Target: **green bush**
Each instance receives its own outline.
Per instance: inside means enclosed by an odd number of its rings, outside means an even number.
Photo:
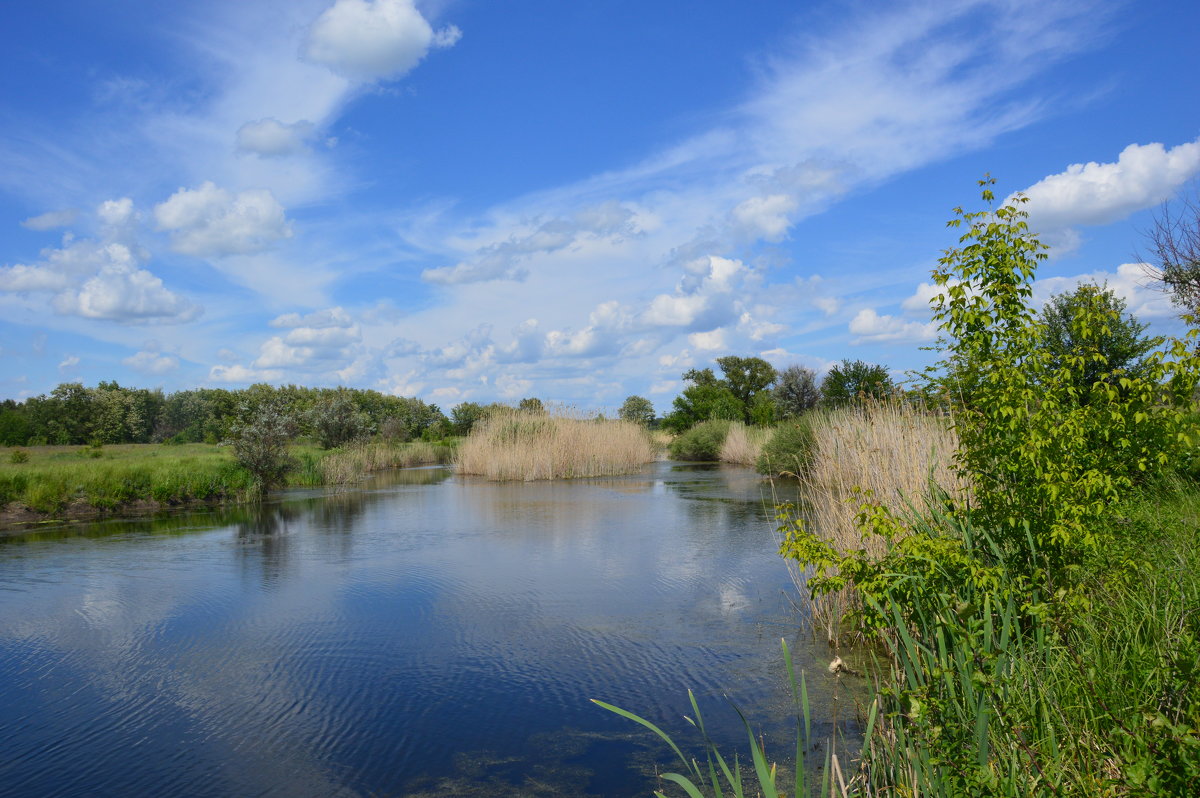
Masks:
[[[22,464],[28,462],[29,456],[27,452],[23,450],[17,449],[10,454],[10,462],[13,464]]]
[[[806,471],[813,445],[811,414],[807,414],[785,421],[775,428],[771,437],[763,448],[756,464],[757,472],[771,476],[787,475],[800,476]]]
[[[727,420],[711,420],[697,424],[673,440],[670,445],[669,450],[671,459],[689,461],[719,461],[722,446],[729,431],[731,422]]]

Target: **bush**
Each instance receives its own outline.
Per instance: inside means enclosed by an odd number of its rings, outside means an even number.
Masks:
[[[23,450],[17,449],[10,454],[10,462],[13,464],[20,464],[28,462],[29,456],[27,452]]]
[[[798,476],[805,474],[813,446],[814,440],[811,414],[806,414],[781,424],[776,428],[757,459],[756,466],[759,473],[775,476],[788,474]]]
[[[727,420],[711,420],[699,423],[676,438],[670,445],[669,452],[672,459],[688,461],[709,461],[714,462],[719,460],[722,447],[730,428],[731,422]]]
[[[273,487],[284,484],[287,474],[297,465],[288,453],[288,445],[294,433],[295,425],[282,402],[275,398],[263,402],[258,409],[253,411],[245,404],[242,409],[243,421],[233,427],[231,441],[237,462],[251,474],[258,492],[262,493]]]
[[[309,414],[309,420],[320,445],[324,449],[335,448],[365,437],[372,433],[372,426],[369,416],[360,410],[348,396],[337,396],[313,407]]]

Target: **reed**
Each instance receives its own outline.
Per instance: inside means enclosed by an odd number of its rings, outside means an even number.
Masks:
[[[886,553],[886,542],[878,536],[863,537],[856,520],[861,504],[868,499],[901,512],[909,506],[920,506],[934,484],[955,501],[967,498],[967,485],[953,465],[958,441],[948,417],[930,414],[908,403],[892,400],[865,402],[808,416],[810,447],[801,477],[805,523],[841,551],[864,549],[875,559]],[[859,605],[853,588],[822,597],[813,607],[815,622],[824,627],[831,642],[840,635],[840,623],[845,614]],[[793,566],[792,576],[805,596],[804,574]]]
[[[720,450],[719,458],[721,462],[754,467],[757,463],[760,457],[764,446],[772,435],[772,430],[756,427],[749,427],[739,422],[734,422],[730,426]]]
[[[300,454],[300,466],[291,481],[294,485],[317,486],[323,485],[334,486],[348,485],[361,480],[370,473],[384,470],[450,462],[453,456],[453,445],[415,441],[405,443],[371,442],[361,443],[327,451],[305,451]]]
[[[645,430],[638,425],[626,421],[588,419],[562,414],[553,415],[513,411],[493,414],[477,424],[458,449],[455,460],[459,473],[483,476],[492,480],[528,481],[546,479],[592,477],[633,473],[656,458],[656,450]]]

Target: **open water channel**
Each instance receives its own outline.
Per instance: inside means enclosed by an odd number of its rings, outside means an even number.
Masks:
[[[646,795],[661,785],[654,772],[679,766],[649,732],[588,702],[603,699],[654,720],[699,754],[686,689],[694,689],[715,739],[745,753],[747,738],[725,695],[764,731],[769,753],[785,762],[794,745],[791,706],[779,640],[787,637],[798,667],[808,671],[818,736],[827,734],[839,703],[828,650],[801,631],[794,586],[777,551],[770,498],[758,476],[745,469],[661,462],[629,477],[536,483],[490,483],[431,467],[381,474],[362,489],[337,494],[293,493],[260,507],[136,521],[83,524],[0,540],[0,794],[16,796],[141,796]]]

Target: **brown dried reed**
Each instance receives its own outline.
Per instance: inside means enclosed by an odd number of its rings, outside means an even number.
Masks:
[[[855,520],[861,506],[868,501],[878,503],[902,515],[911,506],[920,510],[934,483],[952,497],[965,499],[968,486],[953,465],[958,441],[948,417],[933,414],[903,401],[886,400],[863,403],[819,414],[812,420],[813,440],[810,465],[801,479],[805,506],[801,511],[807,525],[840,550],[864,549],[875,558],[886,553],[886,542],[877,536],[864,537]],[[857,605],[858,598],[852,588],[824,598],[813,607],[815,624],[824,626],[831,642],[838,640],[840,620]],[[793,568],[793,577],[802,594],[809,595],[798,568]]]
[[[495,413],[477,424],[468,437],[460,446],[455,461],[460,473],[480,475],[492,480],[530,481],[534,480],[604,476],[632,473],[656,458],[656,449],[644,427],[625,421],[591,419],[572,416],[565,413],[543,414],[514,411]]]
[[[771,430],[757,427],[749,427],[739,422],[733,422],[730,427],[720,451],[720,461],[754,467],[757,462],[763,447],[771,435]]]

